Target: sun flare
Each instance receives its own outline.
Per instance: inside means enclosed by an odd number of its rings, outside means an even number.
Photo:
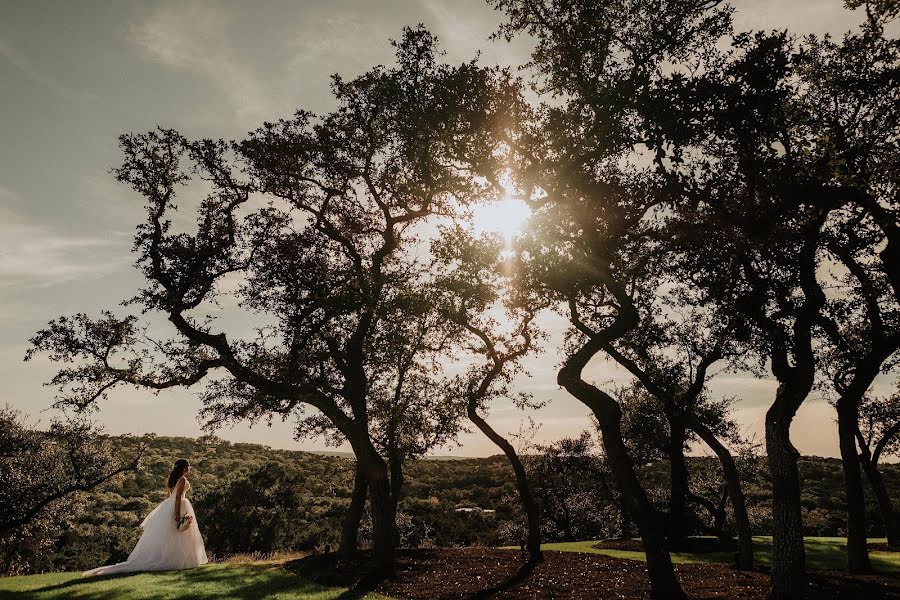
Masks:
[[[501,234],[508,245],[513,239],[521,233],[531,214],[530,210],[524,201],[513,198],[508,193],[504,198],[496,202],[480,204],[473,207],[472,212],[474,230],[478,233],[488,232]]]

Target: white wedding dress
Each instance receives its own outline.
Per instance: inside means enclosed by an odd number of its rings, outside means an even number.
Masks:
[[[176,495],[174,491],[149,514],[141,524],[143,532],[136,546],[125,562],[113,565],[100,567],[84,572],[82,576],[91,576],[130,572],[172,570],[197,567],[208,562],[204,544],[193,508],[186,496],[191,484],[186,480],[185,493],[181,501],[181,514],[193,516],[193,521],[186,531],[177,531],[175,519],[175,505]]]

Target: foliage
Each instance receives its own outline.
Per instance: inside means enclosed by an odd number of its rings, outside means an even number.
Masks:
[[[891,395],[886,397],[866,396],[860,407],[860,444],[870,449],[873,462],[877,464],[880,458],[892,456],[896,457],[900,456],[900,388]]]
[[[299,520],[314,523],[333,516],[341,507],[332,503],[311,501],[305,494],[306,477],[295,472],[289,472],[278,462],[270,462],[244,477],[230,479],[222,485],[205,488],[205,493],[199,495],[195,504],[197,512],[203,515],[203,534],[210,550],[219,556],[240,553],[252,553],[269,554],[279,549],[315,547],[321,543],[322,530],[317,528],[299,530],[295,525]]]
[[[565,438],[546,446],[538,446],[527,462],[529,473],[540,507],[544,536],[548,542],[617,537],[630,535],[627,518],[621,509],[621,502],[610,474],[590,432],[586,431],[576,438]]]
[[[21,413],[7,406],[0,408],[0,562],[0,574],[22,572],[43,561],[42,556],[64,528],[80,515],[79,501],[90,491],[104,484],[114,484],[116,476],[135,469],[143,451],[140,447],[134,450],[134,460],[128,463],[120,462],[96,425],[82,418],[53,419],[47,431],[34,430]]]
[[[637,381],[629,385],[623,386],[617,391],[616,396],[622,409],[622,424],[623,436],[634,460],[640,464],[667,458],[671,449],[670,436],[670,426],[666,418],[663,403],[659,398],[651,394]],[[738,432],[738,426],[731,416],[735,400],[727,398],[715,400],[705,393],[701,393],[693,402],[690,410],[699,417],[704,424],[726,443],[741,445],[742,441]],[[683,443],[685,451],[699,439],[694,432],[688,431]]]

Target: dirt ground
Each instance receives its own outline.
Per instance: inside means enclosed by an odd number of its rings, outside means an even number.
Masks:
[[[357,587],[360,591],[373,589],[396,598],[412,600],[455,600],[489,598],[509,600],[532,599],[609,599],[628,600],[649,598],[649,586],[644,563],[593,554],[547,551],[546,560],[531,572],[523,569],[523,562],[518,552],[488,548],[406,550],[401,551],[396,578],[375,585],[360,583],[365,577],[364,558],[351,562],[339,560],[334,554],[313,556],[289,563],[288,568],[324,583]],[[720,564],[677,565],[678,576],[691,599],[757,600],[765,597],[769,576],[762,572],[741,572]],[[845,573],[820,571],[812,573],[809,600],[900,600],[900,578],[882,575],[854,576]]]

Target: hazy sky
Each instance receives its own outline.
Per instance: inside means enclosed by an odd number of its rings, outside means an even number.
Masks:
[[[527,45],[487,41],[498,21],[497,15],[479,0],[338,0],[203,2],[0,0],[0,402],[7,402],[46,422],[52,390],[41,385],[54,371],[45,360],[22,363],[29,337],[55,315],[111,308],[133,294],[139,282],[129,253],[133,228],[143,217],[140,199],[112,179],[107,170],[118,162],[117,135],[162,125],[174,127],[190,137],[233,137],[300,108],[321,111],[330,108],[329,75],[335,72],[351,78],[374,65],[393,60],[388,38],[398,37],[402,26],[423,23],[439,36],[451,62],[468,59],[480,48],[484,63],[519,64]],[[113,393],[98,415],[109,431],[196,436],[198,400],[187,390],[153,394],[124,390]],[[858,20],[835,0],[748,0],[736,3],[738,27],[787,28],[799,33],[843,32]],[[542,440],[576,434],[589,424],[586,408],[556,386],[553,346],[531,362],[532,378],[521,383],[549,405],[533,416],[541,425]],[[747,431],[761,435],[763,415],[775,388],[774,382],[722,374],[712,383],[713,392],[740,397],[737,416]],[[801,409],[792,436],[802,453],[837,456],[837,439],[830,406],[812,397]],[[222,431],[223,438],[288,448],[323,449],[317,441],[294,442],[289,424]],[[497,406],[490,419],[501,431],[515,431],[522,416],[511,406]],[[480,455],[497,453],[493,444],[472,433],[453,454]],[[598,381],[626,381],[624,374],[598,359],[591,372]],[[887,392],[887,382],[879,382],[880,392]]]

